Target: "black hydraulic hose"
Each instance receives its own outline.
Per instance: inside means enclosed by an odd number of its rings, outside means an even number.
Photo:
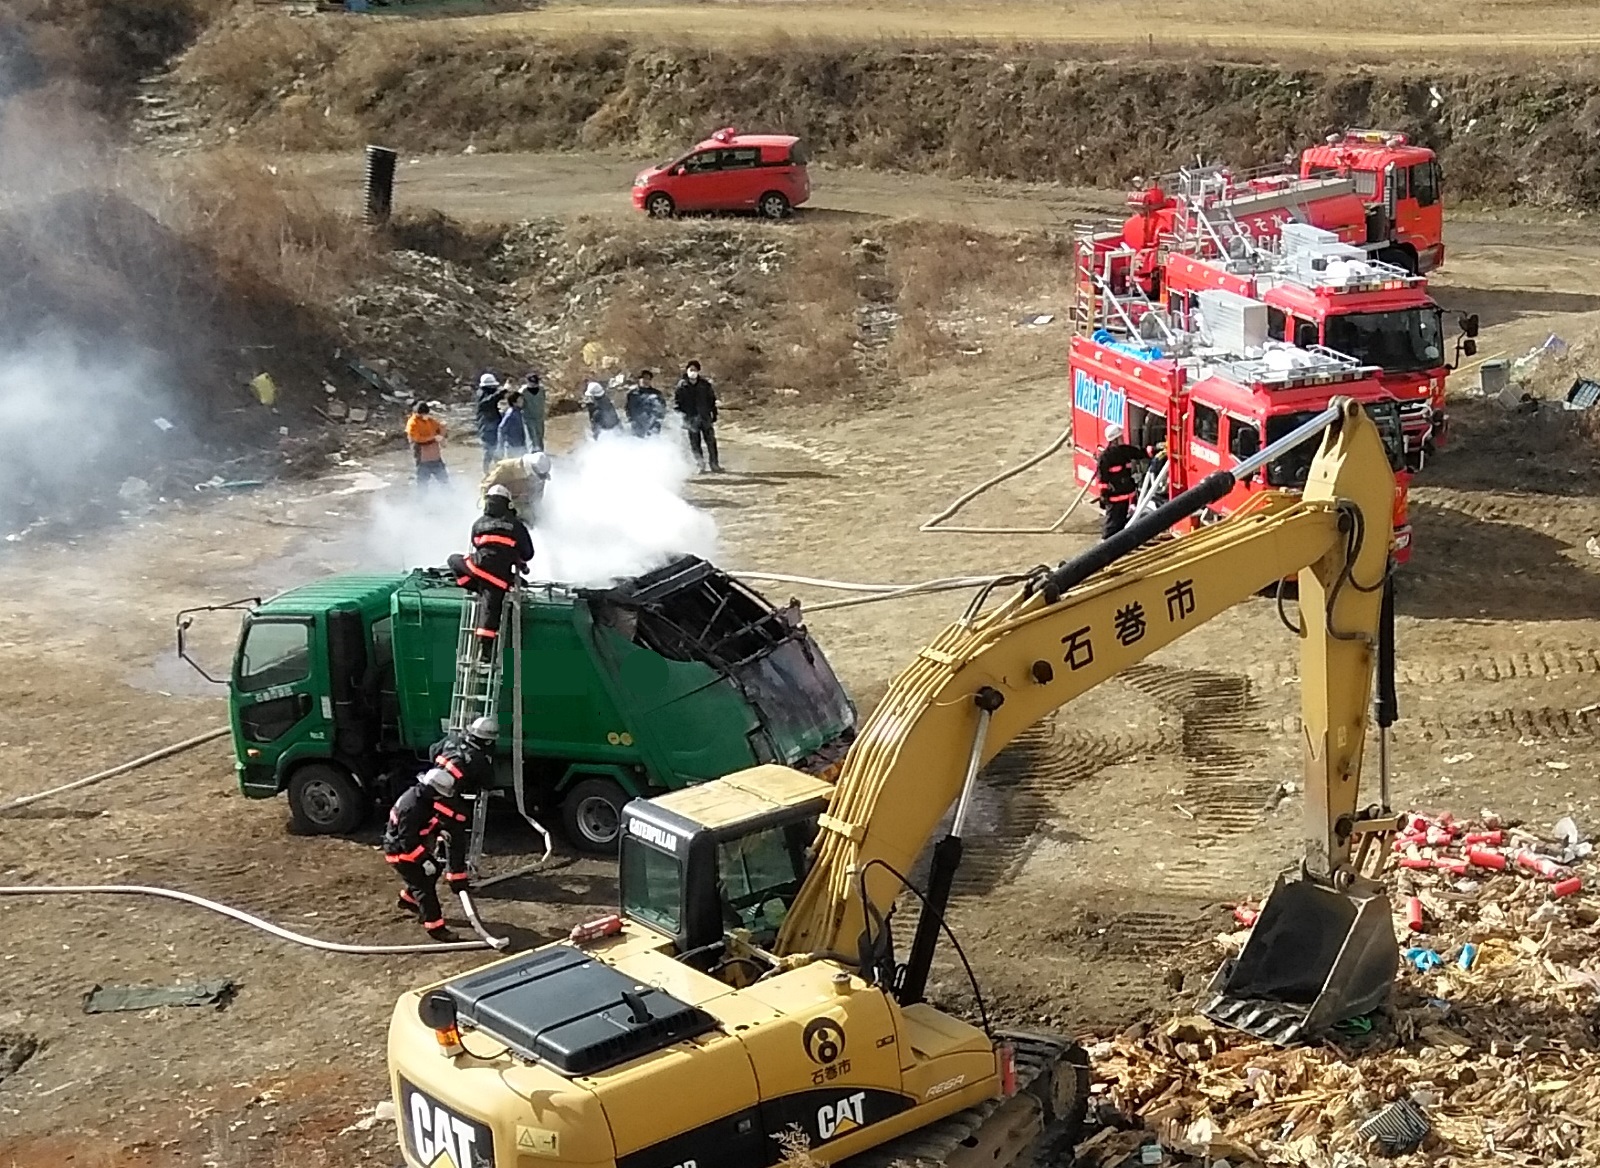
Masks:
[[[1057,566],[1044,579],[1042,590],[1047,603],[1056,603],[1065,592],[1179,523],[1225,497],[1237,485],[1235,475],[1229,471],[1216,471],[1191,488],[1130,523],[1121,531]]]
[[[1398,717],[1396,682],[1395,607],[1395,587],[1393,574],[1391,572],[1384,582],[1378,644],[1376,722],[1381,729],[1393,726]]]

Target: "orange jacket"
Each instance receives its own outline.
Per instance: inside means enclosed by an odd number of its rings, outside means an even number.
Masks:
[[[444,427],[437,419],[427,415],[412,414],[408,419],[406,425],[406,433],[408,440],[418,448],[418,457],[423,461],[436,461],[442,458],[438,440],[443,433]]]

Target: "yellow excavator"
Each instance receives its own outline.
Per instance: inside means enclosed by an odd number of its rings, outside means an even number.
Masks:
[[[1374,878],[1398,819],[1387,810],[1387,728],[1392,719],[1391,469],[1378,431],[1356,403],[1340,398],[1319,416],[1230,471],[1220,471],[1074,559],[1014,580],[1015,595],[992,605],[986,593],[916,657],[866,724],[833,783],[770,764],[627,806],[620,855],[620,914],[574,930],[572,939],[505,959],[401,997],[390,1024],[388,1056],[403,1154],[413,1168],[744,1168],[787,1162],[953,1168],[1052,1164],[1085,1115],[1088,1073],[1084,1051],[1059,1036],[999,1032],[937,1009],[923,999],[981,766],[1035,721],[1232,606],[1298,573],[1307,840],[1303,861],[1278,881],[1242,954],[1216,974],[1203,1008],[1214,1018],[1285,1044],[1382,1005],[1399,964],[1387,896]],[[1232,516],[1171,541],[1157,538],[1302,442],[1321,440],[1303,493],[1264,493]],[[1358,808],[1359,777],[1376,664],[1384,797],[1374,808]],[[923,902],[905,961],[897,961],[887,920],[906,889]],[[907,879],[954,804],[952,827],[933,847],[925,889]]]

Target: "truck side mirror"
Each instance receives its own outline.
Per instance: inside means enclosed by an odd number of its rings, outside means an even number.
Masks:
[[[1476,341],[1469,336],[1463,343],[1462,352],[1469,357],[1475,356],[1477,349]]]
[[[1462,317],[1460,323],[1461,331],[1466,337],[1473,338],[1478,336],[1480,328],[1479,314],[1473,313]]]

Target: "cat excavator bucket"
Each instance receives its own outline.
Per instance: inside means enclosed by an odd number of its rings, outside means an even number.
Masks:
[[[1346,892],[1295,872],[1281,875],[1238,957],[1225,963],[1213,978],[1202,1013],[1216,1021],[1281,1045],[1314,1038],[1343,1021],[1369,1013],[1386,1002],[1397,973],[1399,958],[1388,895],[1379,883],[1358,877]]]

